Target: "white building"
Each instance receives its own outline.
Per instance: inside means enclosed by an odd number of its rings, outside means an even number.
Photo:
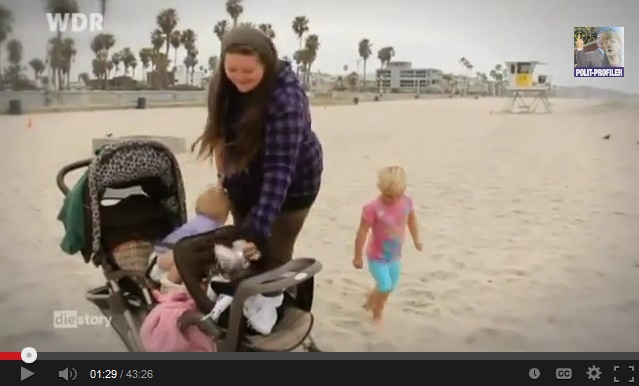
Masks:
[[[437,69],[421,68],[412,68],[411,62],[402,62],[394,61],[388,63],[385,68],[376,70],[376,81],[381,90],[385,91],[396,92],[427,93],[439,93],[443,92],[442,81],[442,71]]]
[[[198,86],[202,84],[204,79],[207,78],[208,75],[200,71],[199,70],[199,66],[196,66],[195,70],[193,73],[183,65],[179,65],[181,66],[177,66],[175,73],[175,77],[177,84],[191,84],[191,76],[193,76],[193,85]]]

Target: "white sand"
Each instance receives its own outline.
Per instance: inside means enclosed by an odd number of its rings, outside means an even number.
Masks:
[[[490,115],[488,111],[499,109],[504,101],[493,99],[474,100],[438,100],[379,103],[314,109],[315,127],[324,144],[326,169],[322,192],[298,244],[297,254],[318,257],[325,265],[319,276],[315,310],[318,320],[314,335],[328,349],[340,351],[603,351],[639,349],[639,243],[639,131],[636,124],[639,113],[624,104],[589,101],[554,101],[557,112],[552,115]],[[64,164],[90,155],[93,136],[142,134],[183,135],[190,143],[202,128],[206,112],[199,108],[35,115],[32,129],[26,128],[27,117],[0,117],[1,197],[0,312],[3,316],[0,344],[5,351],[31,346],[41,351],[116,351],[124,349],[112,329],[86,326],[68,330],[52,329],[52,310],[68,309],[98,316],[99,312],[83,299],[85,289],[102,284],[100,272],[79,257],[63,255],[58,246],[63,227],[55,219],[62,200],[53,180],[58,169]],[[410,193],[416,202],[426,250],[418,254],[409,242],[405,248],[403,283],[390,300],[383,330],[375,330],[360,306],[371,283],[368,273],[351,268],[352,246],[361,204],[375,196],[375,168],[392,161],[405,165],[410,177]],[[187,155],[180,159],[190,199],[215,178],[212,167]],[[607,142],[600,138],[610,132],[613,137]]]

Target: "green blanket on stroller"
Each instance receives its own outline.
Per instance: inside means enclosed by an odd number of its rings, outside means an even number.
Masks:
[[[87,173],[85,173],[65,197],[57,219],[63,223],[65,230],[65,234],[61,242],[60,246],[63,251],[68,254],[73,255],[79,252],[86,245],[84,204],[85,190],[87,187]]]

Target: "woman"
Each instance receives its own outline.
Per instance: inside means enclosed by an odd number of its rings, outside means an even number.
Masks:
[[[231,203],[234,222],[246,231],[249,246],[245,252],[250,255],[265,245],[269,245],[270,259],[264,263],[269,269],[285,263],[292,258],[295,242],[320,189],[323,160],[321,144],[312,130],[308,98],[289,63],[278,60],[276,49],[270,39],[257,28],[241,27],[227,32],[222,41],[221,67],[212,80],[209,92],[207,125],[204,132],[192,147],[199,145],[199,155],[208,158],[214,157],[219,181],[227,191]]]
[[[623,48],[623,44],[622,40],[620,36],[617,31],[611,30],[607,30],[600,34],[602,45],[603,50],[605,54],[603,63],[603,67],[624,67]]]

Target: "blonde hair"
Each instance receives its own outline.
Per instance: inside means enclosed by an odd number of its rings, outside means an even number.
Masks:
[[[407,179],[405,170],[401,166],[397,166],[388,166],[383,168],[378,171],[378,177],[377,186],[380,192],[390,194],[401,194],[406,190],[407,184]]]
[[[230,202],[226,194],[222,188],[218,187],[212,187],[201,193],[196,200],[195,209],[196,214],[205,216],[222,223],[225,223],[229,215],[230,209]]]
[[[602,44],[606,41],[612,40],[616,40],[622,48],[623,46],[623,41],[621,37],[617,31],[613,30],[607,30],[602,32],[599,36],[601,37]]]

